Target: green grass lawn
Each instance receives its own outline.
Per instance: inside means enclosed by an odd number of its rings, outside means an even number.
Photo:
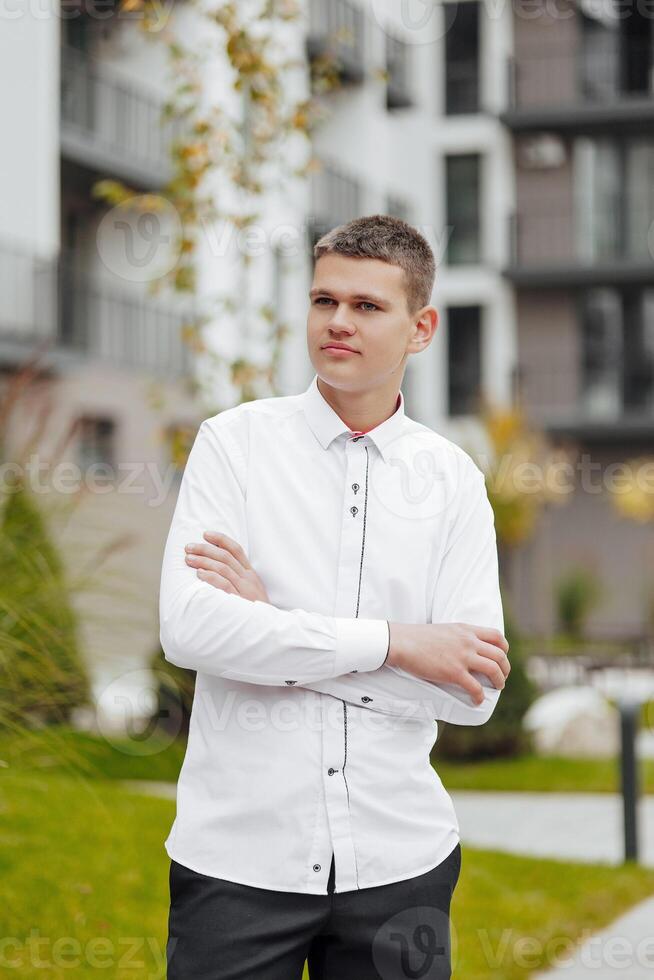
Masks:
[[[620,776],[618,760],[610,758],[599,758],[593,759],[527,755],[516,759],[492,759],[479,762],[454,762],[438,759],[435,754],[431,760],[448,790],[462,789],[552,792],[620,792]],[[642,793],[654,793],[654,759],[642,759],[639,766],[640,784]]]
[[[151,737],[142,740],[119,738],[109,740],[61,727],[0,738],[0,774],[4,763],[41,770],[83,772],[90,778],[148,779],[166,781],[176,781],[184,754],[185,742]],[[477,762],[455,762],[439,759],[434,750],[433,763],[447,789],[611,792],[619,790],[619,773],[617,761],[613,759],[597,759],[527,756],[515,759]],[[642,792],[654,794],[654,759],[641,760],[640,768]]]
[[[0,930],[5,940],[0,975],[56,979],[102,976],[125,980],[165,977],[165,951],[168,902],[168,858],[163,846],[174,815],[173,802],[128,792],[111,780],[82,778],[51,770],[26,770],[11,765],[0,770],[0,871],[3,899],[0,905]],[[455,974],[461,980],[519,980],[546,963],[544,950],[554,937],[574,939],[582,930],[599,928],[654,890],[654,871],[631,866],[617,868],[517,857],[464,846],[461,875],[451,907]],[[539,952],[520,961],[521,941],[530,936]]]

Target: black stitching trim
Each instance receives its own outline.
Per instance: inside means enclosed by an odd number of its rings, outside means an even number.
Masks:
[[[360,600],[362,576],[362,572],[365,544],[366,524],[368,493],[368,479],[369,457],[368,446],[365,447],[366,455],[366,468],[365,491],[364,502],[363,525],[359,575],[356,611],[355,616],[358,617]]]

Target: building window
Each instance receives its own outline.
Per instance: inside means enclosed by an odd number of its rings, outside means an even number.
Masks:
[[[652,38],[650,20],[645,11],[635,5],[628,18],[620,18],[616,11],[607,15],[606,9],[588,0],[583,0],[578,11],[581,54],[579,67],[582,95],[584,99],[595,102],[609,101],[617,99],[651,95]]]
[[[480,239],[480,181],[481,159],[479,154],[463,154],[461,155],[447,155],[446,160],[446,199],[445,204],[447,233],[446,260],[448,264],[478,263],[481,256]]]
[[[78,420],[78,462],[83,472],[93,465],[103,464],[103,469],[107,467],[113,468],[115,464],[115,421],[108,417],[84,416]]]
[[[596,261],[624,258],[639,261],[651,259],[649,236],[654,218],[654,140],[639,137],[623,139],[579,137],[575,143],[575,190],[577,217],[577,255],[581,260]]]
[[[479,111],[479,3],[475,0],[464,0],[457,3],[449,2],[443,3],[443,13],[445,21],[445,114],[473,113]]]
[[[478,401],[481,381],[481,307],[477,305],[449,307],[447,311],[448,361],[448,410],[450,415],[472,414],[478,411],[479,407]]]
[[[341,85],[360,84],[365,76],[365,11],[360,5],[349,0],[309,0],[309,32],[307,40],[307,49],[312,70],[312,77],[315,88],[320,92],[331,86],[330,76],[335,75]]]
[[[412,106],[413,102],[411,91],[410,73],[411,61],[411,48],[401,39],[395,36],[386,28],[386,69],[387,75],[386,106],[388,110],[408,108]]]
[[[586,292],[582,299],[582,393],[584,409],[595,418],[617,418],[623,413],[651,413],[654,409],[654,290],[650,289],[597,287]]]

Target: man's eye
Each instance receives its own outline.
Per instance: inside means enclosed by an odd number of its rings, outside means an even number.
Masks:
[[[328,297],[318,297],[313,300],[316,305],[322,305],[334,303],[332,299]],[[376,305],[371,302],[365,301],[361,301],[358,305],[361,307],[366,307],[368,311],[373,311],[379,309]]]

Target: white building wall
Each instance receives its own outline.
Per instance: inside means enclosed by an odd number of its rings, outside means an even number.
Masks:
[[[0,32],[0,64],[3,82],[0,86],[0,119],[2,138],[0,157],[0,240],[24,251],[34,251],[39,257],[48,258],[56,252],[58,244],[59,200],[59,115],[58,86],[52,82],[57,78],[59,20],[30,6],[9,4],[4,10]]]

